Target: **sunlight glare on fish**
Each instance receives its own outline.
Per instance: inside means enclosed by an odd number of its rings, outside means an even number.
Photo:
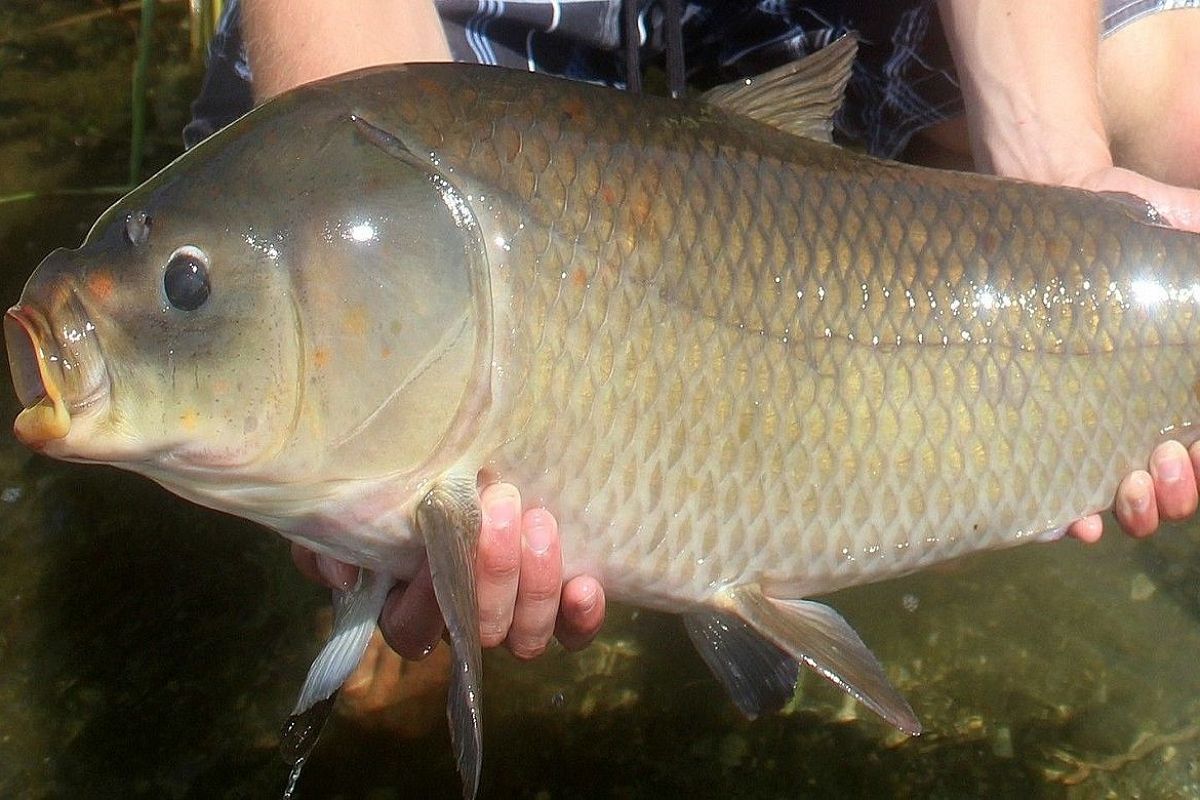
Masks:
[[[1131,284],[1131,289],[1136,302],[1144,306],[1153,306],[1169,298],[1168,290],[1157,281],[1149,279],[1136,279]]]
[[[353,225],[349,230],[349,234],[350,238],[357,242],[367,242],[377,239],[377,233],[373,225],[368,222],[364,222]]]

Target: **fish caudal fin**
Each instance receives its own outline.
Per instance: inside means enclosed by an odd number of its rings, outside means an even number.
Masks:
[[[301,762],[313,748],[333,704],[333,696],[357,666],[366,648],[385,600],[394,582],[390,577],[362,570],[356,587],[349,590],[334,592],[334,616],[332,632],[329,639],[311,666],[295,707],[284,726],[281,742],[281,750],[286,761],[292,765]]]
[[[447,627],[454,657],[448,696],[448,716],[457,765],[463,782],[463,797],[472,800],[477,793],[481,767],[481,650],[474,570],[475,549],[481,521],[473,478],[442,480],[417,505],[416,524],[425,542],[435,595]]]
[[[749,719],[779,710],[793,695],[799,669],[798,661],[764,638],[739,618],[721,612],[685,613],[684,622],[689,636],[704,661],[726,689],[738,709]]]
[[[849,624],[832,608],[813,601],[770,598],[756,585],[746,585],[730,590],[724,594],[723,610],[739,618],[770,643],[850,694],[899,730],[912,735],[920,735],[922,727],[910,705],[889,682],[880,664]],[[728,689],[731,682],[721,677]]]

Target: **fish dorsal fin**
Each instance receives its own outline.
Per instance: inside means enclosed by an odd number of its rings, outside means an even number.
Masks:
[[[747,584],[725,591],[726,610],[734,614],[783,651],[847,692],[901,731],[913,735],[921,733],[921,726],[909,704],[891,685],[879,663],[847,622],[832,608],[813,601],[769,597],[756,585]]]
[[[715,87],[701,96],[703,101],[726,111],[749,117],[793,134],[825,142],[831,142],[833,116],[840,107],[858,46],[857,37],[851,33],[801,59],[784,65],[754,78],[743,79]]]

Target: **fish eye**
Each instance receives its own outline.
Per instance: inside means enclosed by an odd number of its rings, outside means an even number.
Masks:
[[[201,307],[206,301],[210,293],[209,268],[206,255],[196,247],[186,246],[175,251],[167,262],[163,279],[163,286],[167,300],[173,307],[185,311],[193,311]]]
[[[124,235],[128,243],[135,246],[143,244],[148,238],[153,218],[144,211],[140,211],[131,214],[127,217],[124,228]]]

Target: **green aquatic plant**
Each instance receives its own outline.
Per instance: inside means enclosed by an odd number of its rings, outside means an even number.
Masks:
[[[148,138],[148,130],[154,124],[163,129],[163,117],[175,118],[184,104],[176,102],[182,77],[186,82],[199,75],[202,56],[215,30],[222,6],[221,0],[188,0],[186,18],[179,0],[136,0],[88,12],[70,15],[22,30],[14,24],[0,41],[4,56],[11,56],[12,70],[32,69],[30,80],[22,85],[37,87],[36,91],[23,89],[8,97],[0,97],[0,108],[10,104],[23,110],[0,128],[0,139],[28,137],[30,125],[41,130],[36,139],[47,147],[78,147],[85,142],[112,138],[110,121],[115,117],[121,127],[125,111],[113,115],[105,90],[90,99],[74,82],[63,90],[36,77],[45,70],[46,60],[63,61],[65,70],[78,58],[109,60],[117,73],[128,68],[131,74],[128,126],[128,166],[125,177],[99,176],[98,185],[62,188],[30,188],[0,194],[0,205],[54,196],[90,196],[119,195],[129,191],[146,177],[148,160],[155,169],[164,160],[154,152],[161,149],[162,137]],[[171,45],[185,25],[189,33],[190,49]],[[88,35],[88,45],[72,46],[80,31]],[[96,42],[107,43],[99,47],[116,56],[106,57],[95,53]],[[132,38],[136,44],[132,50],[118,42]],[[91,36],[98,25],[107,33],[102,37]],[[41,106],[51,118],[39,124]],[[71,114],[68,109],[81,105],[84,114]],[[113,79],[122,80],[110,67],[103,68]],[[62,155],[51,154],[46,160],[61,161]]]
[[[201,58],[207,50],[208,44],[214,36],[224,5],[223,0],[188,0],[191,40],[191,50],[193,58]]]
[[[129,188],[136,186],[141,178],[143,164],[146,120],[146,84],[150,61],[150,53],[153,29],[156,12],[156,0],[141,0],[141,20],[138,38],[138,55],[133,74],[131,106],[132,113],[131,141],[129,167]]]

